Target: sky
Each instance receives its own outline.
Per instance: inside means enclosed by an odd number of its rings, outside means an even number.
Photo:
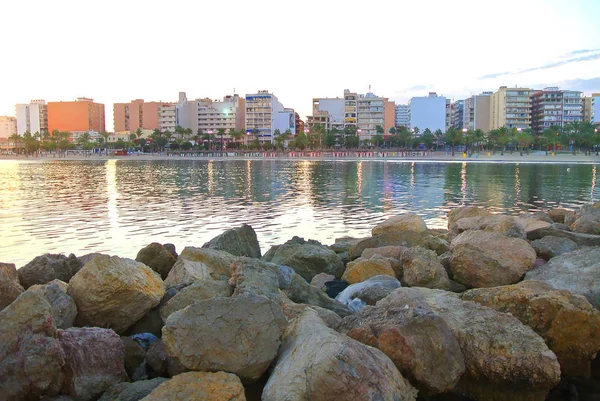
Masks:
[[[345,88],[360,93],[372,92],[403,104],[414,96],[426,96],[430,90],[455,100],[505,85],[537,88],[552,86],[583,91],[587,95],[600,89],[600,0],[506,0],[495,2],[476,0],[359,0],[257,0],[201,1],[107,0],[92,2],[77,0],[3,0],[0,9],[3,21],[0,25],[0,115],[14,115],[14,105],[36,99],[67,101],[80,97],[90,97],[106,105],[107,130],[112,130],[112,104],[141,98],[147,101],[176,101],[181,90],[191,99],[207,97],[217,99],[234,92],[243,95],[261,90],[273,92],[285,106],[294,108],[303,118],[310,113],[314,97],[341,97]]]

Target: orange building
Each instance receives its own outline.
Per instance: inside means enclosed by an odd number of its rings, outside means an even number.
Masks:
[[[130,103],[116,103],[113,105],[114,131],[119,132],[127,131],[134,132],[139,128],[143,130],[153,130],[159,128],[158,115],[159,117],[159,106],[162,103],[154,102],[145,102],[141,99],[131,101]]]
[[[85,98],[77,98],[77,101],[67,102],[50,102],[47,104],[48,122],[48,128],[49,132],[55,130],[66,132],[84,132],[95,131],[99,133],[105,131],[105,108],[104,104],[94,103],[93,99]]]

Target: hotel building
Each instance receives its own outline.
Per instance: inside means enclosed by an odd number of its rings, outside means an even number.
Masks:
[[[55,130],[72,133],[74,137],[84,132],[93,133],[99,133],[105,131],[105,109],[104,104],[94,103],[92,98],[77,98],[77,101],[57,102],[50,102],[47,104],[48,118],[48,132]]]
[[[9,116],[0,116],[0,138],[8,138],[17,133],[17,121],[15,117]]]
[[[583,102],[581,96],[581,92],[568,90],[561,90],[557,87],[548,87],[543,90],[534,92],[531,96],[532,106],[532,127],[535,133],[540,134],[547,128],[554,126],[558,126],[563,128],[568,124],[574,122],[582,122],[584,118],[583,113]]]
[[[493,93],[490,98],[490,129],[496,129],[501,127],[526,129],[531,128],[532,118],[531,95],[534,91],[528,88],[508,88],[502,85],[499,90]]]
[[[28,104],[16,104],[15,109],[16,115],[17,133],[22,136],[25,132],[29,132],[33,134],[37,132],[41,134],[48,131],[48,113],[47,106],[44,100],[33,100]]]

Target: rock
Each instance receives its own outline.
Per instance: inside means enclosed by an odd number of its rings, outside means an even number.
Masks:
[[[540,258],[547,260],[559,255],[570,252],[577,249],[577,244],[573,241],[567,238],[563,238],[555,236],[546,236],[540,239],[532,241],[530,244]]]
[[[353,312],[345,306],[309,284],[299,275],[295,273],[293,269],[287,266],[277,266],[279,274],[279,287],[292,301],[296,303],[313,305],[322,307],[330,310],[342,317]]]
[[[268,262],[291,267],[308,282],[316,275],[320,273],[325,273],[333,275],[339,279],[344,271],[344,264],[338,255],[330,249],[316,241],[310,240],[306,241],[300,237],[296,237],[281,245],[272,248],[263,256],[262,260]]]
[[[107,254],[97,253],[88,253],[90,254],[86,254],[77,258],[79,262],[79,263],[82,267],[86,264],[93,259],[98,256],[111,256]]]
[[[86,325],[111,328],[119,334],[135,323],[160,302],[165,293],[165,287],[159,275],[143,264],[130,259],[116,257],[99,256],[89,262],[73,277],[68,286],[67,292],[73,299],[77,306],[78,313],[76,322],[80,325]]]
[[[20,285],[15,265],[7,263],[0,263],[0,310],[2,310],[13,302],[25,289]]]
[[[56,279],[44,285],[35,285],[29,288],[28,291],[32,291],[44,296],[50,305],[52,310],[53,319],[56,327],[62,329],[66,329],[73,326],[75,320],[77,315],[77,308],[74,301],[67,293],[68,284]]]
[[[512,216],[496,215],[490,216],[478,216],[462,218],[456,221],[454,231],[457,234],[470,230],[482,230],[500,233],[508,237],[511,237],[525,239],[527,233],[524,227],[519,220]]]
[[[600,234],[600,204],[598,203],[585,205],[580,208],[576,211],[568,213],[565,217],[564,223],[574,232],[580,233],[597,235]]]
[[[160,308],[160,314],[163,322],[166,322],[167,318],[174,312],[184,308],[192,304],[197,301],[218,297],[230,297],[233,291],[227,282],[211,280],[203,280],[184,288],[168,301],[165,305]]]
[[[171,243],[165,243],[167,244],[162,244],[177,261],[178,256],[175,245]]]
[[[377,255],[388,258],[393,258],[398,260],[401,259],[401,253],[407,247],[400,246],[396,246],[390,245],[392,246],[385,246],[374,248],[367,248],[362,251],[361,257],[368,259],[372,258],[373,256]]]
[[[420,233],[428,231],[425,221],[418,215],[410,213],[407,213],[392,217],[377,225],[372,230],[372,236],[380,235],[381,234],[405,231],[411,231]]]
[[[179,290],[185,288],[184,284],[179,286],[170,287],[165,293],[159,304],[148,312],[139,320],[133,325],[128,328],[124,333],[125,335],[130,336],[143,333],[149,333],[159,338],[162,336],[162,328],[164,323],[160,314],[160,310],[167,304],[169,300],[177,294]]]
[[[450,264],[453,280],[470,287],[490,287],[517,283],[533,265],[536,259],[536,254],[532,247],[524,240],[516,238],[508,238],[499,233],[484,231],[467,231],[452,240],[451,247],[451,257]]]
[[[145,362],[150,369],[149,371],[150,377],[156,377],[160,376],[165,377],[173,377],[188,370],[174,358],[170,357],[166,352],[162,340],[156,340],[150,347],[145,356]]]
[[[516,220],[522,225],[525,231],[526,237],[528,236],[530,232],[535,231],[542,228],[550,227],[552,223],[540,220],[537,220],[533,218],[517,218]]]
[[[158,243],[151,243],[151,244],[140,250],[135,259],[137,261],[143,263],[159,274],[164,281],[167,278],[168,274],[176,261],[172,254],[162,245]]]
[[[261,252],[256,233],[250,225],[244,224],[242,226],[228,230],[219,235],[203,245],[202,248],[208,248],[227,252],[232,255],[237,256],[242,256],[260,259],[261,257]]]
[[[56,329],[53,322],[51,308],[47,301],[40,295],[34,292],[25,292],[13,302],[0,312],[0,400],[31,400],[36,399],[43,395],[53,396],[58,394],[62,386],[64,379],[63,367],[65,363],[65,356],[59,342],[56,338]]]
[[[233,296],[247,295],[262,295],[280,304],[281,298],[279,288],[279,271],[276,265],[256,259],[241,257],[231,264],[232,274],[228,284],[234,288]]]
[[[143,380],[132,383],[119,383],[113,386],[103,394],[98,401],[138,401],[149,395],[156,387],[169,380],[161,377],[162,378],[156,378],[149,380]]]
[[[375,305],[380,300],[387,296],[396,289],[401,287],[400,281],[393,277],[385,275],[377,275],[363,282],[350,285],[339,294],[335,299],[345,305],[350,305],[351,301],[357,298],[363,301],[367,305]]]
[[[591,370],[590,365],[600,347],[600,311],[596,310],[584,297],[572,294],[568,291],[563,290],[559,291],[547,284],[536,281],[525,281],[514,285],[493,288],[470,290],[460,295],[463,300],[474,301],[500,312],[509,313],[531,328],[543,338],[548,346],[556,355],[560,364],[562,375],[590,377]]]
[[[421,288],[403,288],[398,289],[387,297],[377,303],[376,308],[410,308],[437,313],[447,324],[460,346],[465,363],[466,370],[455,391],[472,397],[476,399],[501,401],[524,400],[542,401],[551,388],[560,381],[560,368],[554,353],[548,349],[541,337],[514,317],[507,314],[500,313],[476,303],[463,301],[455,294],[446,291]]]
[[[449,212],[447,216],[448,220],[448,231],[454,235],[458,234],[457,227],[457,221],[463,218],[482,216],[492,216],[492,214],[486,210],[479,207],[471,206],[469,207],[459,207],[454,209]]]
[[[45,254],[35,258],[27,264],[18,270],[19,280],[22,286],[26,289],[35,284],[45,284],[55,279],[58,279],[67,283],[71,278],[82,266],[78,259],[72,254],[67,257],[61,254]]]
[[[359,258],[352,262],[348,263],[347,267],[342,276],[342,280],[346,280],[348,283],[353,284],[365,281],[372,277],[379,275],[387,275],[395,278],[395,273],[389,261],[381,257],[376,256],[370,259]]]
[[[329,248],[338,254],[344,253],[348,252],[351,246],[366,238],[359,238],[349,237],[345,236],[347,237],[336,238],[334,244],[330,245]]]
[[[132,381],[136,381],[137,377],[136,372],[140,366],[144,361],[146,352],[142,346],[136,341],[131,338],[127,337],[120,337],[123,344],[124,360],[124,367],[126,372],[128,376]]]
[[[553,222],[560,223],[564,223],[566,215],[570,213],[570,211],[565,209],[560,208],[556,208],[548,211],[548,215],[551,219]]]
[[[571,240],[579,246],[600,246],[600,235],[587,234],[568,231],[556,227],[556,222],[553,226],[542,228],[532,231],[528,235],[528,240],[534,240],[542,238],[546,236],[554,236],[562,238],[566,238]]]
[[[186,247],[177,260],[164,282],[167,288],[179,285],[189,285],[197,281],[208,279],[225,281],[229,279],[231,275],[231,270],[230,265],[235,261],[236,257],[226,252],[217,250],[190,247]]]
[[[290,322],[297,318],[308,308],[313,309],[329,328],[336,329],[342,319],[339,315],[327,309],[312,305],[294,303],[287,296],[283,295],[282,298],[282,308],[285,318]]]
[[[551,224],[554,222],[547,212],[540,211],[536,211],[538,212],[527,212],[521,213],[518,217],[519,220],[534,220],[545,222]]]
[[[127,376],[124,367],[124,348],[121,339],[113,330],[96,327],[88,327],[84,328],[70,328],[66,330],[58,330],[58,338],[65,354],[65,381],[62,392],[82,401],[95,400],[105,391],[113,385],[122,381],[127,381]]]
[[[382,234],[365,239],[352,246],[349,251],[349,259],[353,260],[361,256],[364,251],[369,248],[379,248],[389,246],[414,247],[418,246],[428,249],[434,250],[439,256],[448,250],[448,244],[446,240],[429,232],[402,231]]]
[[[177,375],[170,380],[161,384],[147,396],[142,401],[246,401],[243,385],[238,377],[234,374],[222,372],[211,373],[207,372],[188,372]]]
[[[567,290],[575,294],[583,295],[595,308],[600,309],[600,248],[596,247],[584,247],[568,253],[557,256],[551,259],[544,265],[530,271],[525,275],[525,280],[537,280],[548,284],[557,289]]]
[[[326,291],[325,291],[327,295],[331,298],[335,298],[339,293],[346,289],[349,285],[347,281],[339,279],[336,279],[332,280],[325,283]]]
[[[376,307],[367,307],[358,313],[344,318],[337,330],[367,345],[380,349],[392,360],[403,376],[407,377],[414,386],[418,388],[420,396],[428,396],[451,391],[457,384],[465,370],[465,364],[459,344],[446,323],[438,314],[430,311],[424,311],[417,308],[407,308],[396,306],[390,308]]]
[[[327,289],[325,283],[329,282],[335,279],[335,276],[325,273],[320,273],[316,275],[315,275],[309,284],[320,290],[325,292]]]
[[[163,330],[163,340],[166,352],[189,370],[223,371],[236,373],[244,382],[251,383],[257,381],[268,368],[277,353],[282,332],[287,324],[280,305],[262,296],[252,295],[245,295],[226,298],[215,298],[200,301],[170,315]]]
[[[450,282],[447,274],[444,268],[440,262],[435,252],[422,248],[416,247],[404,250],[402,254],[402,260],[403,272],[402,281],[405,285],[412,286],[450,290]]]
[[[359,342],[337,333],[326,326],[313,310],[308,309],[286,329],[278,357],[262,395],[262,401],[297,400],[305,400],[318,401],[334,399],[338,401],[354,400],[386,400],[393,401],[415,400],[417,392],[402,376],[387,356],[377,349],[363,345]]]

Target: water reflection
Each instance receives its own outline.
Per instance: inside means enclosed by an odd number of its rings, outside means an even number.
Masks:
[[[459,205],[479,205],[496,212],[519,213],[524,210],[548,210],[559,206],[570,208],[599,199],[596,190],[596,165],[429,163],[390,161],[335,162],[262,160],[256,161],[113,161],[0,162],[0,183],[2,190],[0,201],[0,238],[5,246],[0,249],[0,261],[13,262],[20,266],[42,252],[72,252],[79,254],[95,251],[134,257],[139,249],[151,242],[173,242],[180,248],[190,245],[199,246],[224,230],[245,223],[251,224],[257,232],[263,251],[296,235],[316,239],[328,244],[343,235],[366,236],[375,224],[398,213],[414,212],[423,216],[430,227],[446,227],[446,212]]]

